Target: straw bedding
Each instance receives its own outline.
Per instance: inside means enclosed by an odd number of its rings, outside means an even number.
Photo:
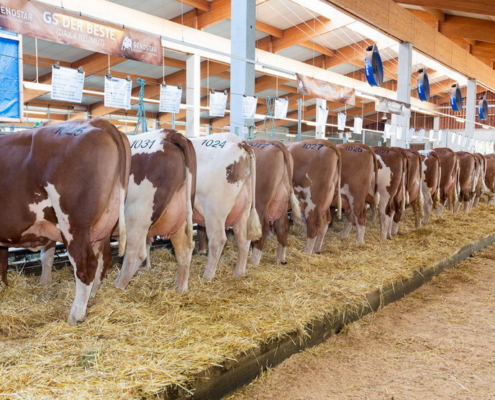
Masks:
[[[246,276],[234,280],[232,273],[235,262],[235,248],[230,237],[219,265],[216,278],[209,283],[200,279],[207,256],[193,256],[189,293],[179,294],[174,291],[175,260],[168,250],[158,250],[152,253],[152,271],[141,271],[131,282],[127,290],[122,291],[111,284],[120,265],[113,266],[95,299],[90,300],[87,321],[74,327],[65,322],[73,300],[74,282],[72,268],[55,271],[53,283],[47,287],[40,287],[38,277],[9,272],[10,287],[0,290],[0,398],[118,398],[153,397],[172,384],[184,385],[197,373],[211,365],[220,364],[262,344],[302,329],[304,325],[323,314],[361,303],[368,292],[409,276],[417,269],[449,256],[457,248],[495,231],[495,206],[481,205],[467,214],[461,213],[453,215],[447,212],[420,229],[414,229],[412,215],[407,214],[399,236],[387,241],[380,240],[378,223],[368,222],[365,245],[356,244],[353,236],[343,242],[339,238],[341,222],[330,228],[321,255],[302,254],[303,238],[299,233],[291,236],[287,253],[288,266],[275,265],[276,238],[269,239],[260,267],[249,267]]]

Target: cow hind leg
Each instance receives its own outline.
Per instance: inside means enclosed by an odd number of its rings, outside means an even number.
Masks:
[[[92,285],[90,295],[93,299],[94,298],[101,285],[102,275],[103,275],[105,259],[104,260],[104,255],[103,251],[100,246],[100,242],[94,246],[94,248],[95,254],[97,258],[98,265],[96,271],[95,278]]]
[[[74,272],[76,283],[75,298],[70,312],[69,319],[69,324],[75,324],[79,322],[83,322],[86,318],[86,314],[87,304],[92,290],[93,282],[88,285],[82,282],[77,275],[75,267]]]
[[[188,288],[189,273],[192,254],[194,247],[194,242],[189,239],[187,233],[187,219],[176,233],[171,236],[171,240],[174,247],[176,259],[178,264],[177,271],[177,275],[175,283],[176,290],[179,292],[186,292]]]
[[[207,237],[206,228],[202,226],[198,225],[197,227],[198,243],[198,254],[201,255],[207,255],[208,252],[206,243],[207,241]]]
[[[114,282],[115,286],[122,289],[125,289],[130,281],[136,273],[147,256],[146,237],[147,228],[141,229],[128,230],[128,233],[126,251],[121,269],[117,277]]]
[[[260,239],[253,242],[252,251],[250,261],[251,265],[258,266],[261,260],[263,248],[267,237],[270,231],[270,223],[263,218],[262,235]]]
[[[146,239],[146,256],[145,265],[144,269],[147,271],[151,270],[150,249],[151,251],[152,239],[148,237]]]
[[[204,279],[208,280],[212,279],[215,275],[217,266],[223,249],[227,239],[224,226],[225,222],[226,221],[217,219],[213,220],[210,219],[206,221],[206,232],[208,236],[208,257],[207,262],[203,276]]]
[[[274,226],[277,237],[278,242],[277,257],[277,263],[285,265],[287,264],[286,257],[286,251],[288,238],[289,226],[289,219],[285,210],[281,217],[275,222]]]
[[[346,213],[346,216],[343,229],[341,233],[341,238],[344,239],[348,237],[350,233],[355,220],[354,216],[350,210],[346,210],[345,215]]]
[[[42,273],[40,279],[40,285],[47,285],[51,283],[52,279],[52,269],[54,260],[54,256],[56,247],[56,242],[50,242],[40,251],[40,256],[42,268]]]
[[[240,219],[233,227],[234,232],[237,244],[238,256],[236,266],[234,272],[234,277],[239,277],[245,274],[246,267],[249,249],[251,242],[247,237],[248,221],[249,216],[249,212],[245,212],[243,216]]]

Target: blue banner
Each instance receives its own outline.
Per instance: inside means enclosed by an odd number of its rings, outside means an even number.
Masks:
[[[19,70],[19,41],[0,37],[0,116],[0,120],[5,119],[20,119],[21,115],[20,71]]]

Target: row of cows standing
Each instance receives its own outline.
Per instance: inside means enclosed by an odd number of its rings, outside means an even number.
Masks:
[[[466,210],[475,205],[483,193],[490,192],[490,201],[495,200],[495,157],[452,151],[446,148],[422,153],[398,148],[374,147],[353,143],[338,145],[318,139],[286,144],[269,140],[243,141],[233,134],[225,133],[190,139],[173,130],[161,130],[127,137],[104,119],[72,121],[1,136],[0,181],[0,269],[2,281],[7,286],[8,247],[23,247],[42,251],[42,284],[49,284],[56,241],[63,242],[74,269],[76,284],[75,298],[69,316],[70,324],[84,320],[89,296],[96,294],[106,269],[111,264],[110,237],[119,237],[119,254],[124,256],[122,267],[114,283],[124,289],[145,260],[149,269],[149,249],[154,237],[171,238],[178,265],[176,288],[182,292],[188,289],[189,267],[194,247],[193,223],[198,224],[199,252],[206,253],[206,235],[208,239],[208,257],[203,278],[213,279],[226,239],[225,228],[233,227],[238,254],[234,275],[239,277],[245,273],[250,247],[252,264],[259,264],[267,234],[273,230],[278,240],[277,263],[285,264],[290,212],[295,223],[303,223],[307,236],[304,252],[319,252],[332,217],[344,211],[347,217],[341,237],[347,237],[354,224],[359,242],[364,241],[367,205],[380,216],[382,238],[397,234],[402,214],[407,205],[414,209],[417,227],[427,221],[433,208],[440,212],[447,202],[454,211],[462,201]]]

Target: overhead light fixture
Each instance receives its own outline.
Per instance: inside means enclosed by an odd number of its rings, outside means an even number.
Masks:
[[[119,119],[116,121],[120,122],[129,123],[137,123],[138,121],[139,120],[123,119]]]
[[[455,119],[457,122],[464,123],[465,123],[465,119],[461,118],[457,118]]]
[[[491,129],[491,127],[487,125],[482,125],[482,128],[485,129]]]
[[[24,113],[39,115],[46,115],[47,113],[48,112],[36,111],[28,110],[24,110]]]
[[[376,97],[370,94],[366,94],[360,91],[357,91],[356,89],[355,94],[358,98],[359,97],[367,99],[374,101],[376,101]]]
[[[388,120],[388,117],[386,113],[383,113],[382,116],[382,118],[380,119],[384,120]]]

